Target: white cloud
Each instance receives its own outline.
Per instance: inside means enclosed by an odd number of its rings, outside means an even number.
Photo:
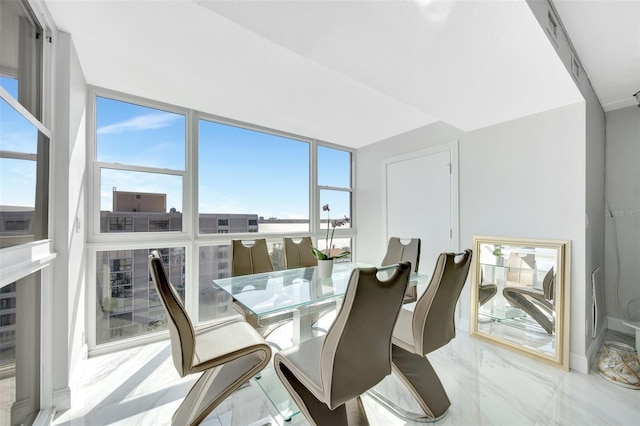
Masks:
[[[152,113],[139,116],[117,123],[101,127],[97,131],[98,134],[106,134],[119,133],[127,131],[135,131],[157,129],[170,126],[172,122],[181,118],[181,116],[174,114],[160,112],[162,113]]]

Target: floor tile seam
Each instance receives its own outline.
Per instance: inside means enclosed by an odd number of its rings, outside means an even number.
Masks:
[[[558,381],[554,387],[553,391],[547,398],[547,400],[542,409],[537,416],[535,420],[535,425],[537,426],[541,424],[548,424],[544,421],[545,419],[545,413],[552,412],[552,405],[555,400],[560,397],[560,390],[564,388],[564,383],[569,380],[569,374],[572,374],[570,370],[563,375],[562,379]]]

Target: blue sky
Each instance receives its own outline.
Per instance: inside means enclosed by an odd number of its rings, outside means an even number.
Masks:
[[[266,217],[291,218],[308,218],[309,178],[309,143],[207,121],[200,121],[199,126],[199,212],[204,213],[253,213]],[[185,169],[185,117],[181,115],[98,97],[97,115],[98,161],[181,170]],[[114,186],[123,191],[159,192],[167,193],[167,207],[181,211],[181,177],[111,170],[103,172],[102,197],[102,209],[111,210],[111,191]],[[319,153],[319,178],[322,185],[349,186],[349,153],[321,146]],[[348,215],[348,194],[323,191],[322,202],[332,205],[332,218]]]
[[[250,213],[266,217],[291,218],[309,218],[309,143],[208,121],[200,121],[199,126],[199,212],[204,213]],[[101,162],[185,171],[185,161],[186,120],[183,115],[99,97],[97,101],[97,140],[96,159]],[[112,210],[112,188],[123,191],[167,193],[167,209],[173,207],[182,212],[182,177],[174,175],[112,169],[103,169],[101,179],[101,210]],[[33,206],[35,194],[35,162],[22,160],[0,159],[0,205]],[[0,134],[0,150],[35,153],[37,131],[3,100],[0,115],[2,130]],[[321,185],[349,187],[350,156],[348,152],[321,146],[318,151],[318,178]],[[343,192],[321,191],[321,204],[331,204],[331,219],[349,216],[349,194]],[[17,98],[17,80],[2,77],[0,85]],[[328,216],[323,212],[321,218]]]
[[[35,201],[36,161],[0,158],[0,205],[9,206],[34,207]],[[0,103],[0,150],[31,154],[35,154],[37,145],[37,129],[33,126],[8,104],[2,99]],[[17,80],[4,77],[0,77],[0,85],[17,99]]]

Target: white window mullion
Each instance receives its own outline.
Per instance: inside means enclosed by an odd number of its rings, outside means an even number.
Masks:
[[[133,171],[158,174],[180,176],[184,177],[186,173],[185,171],[152,167],[145,166],[131,165],[127,165],[116,163],[110,163],[95,161],[95,167],[101,169],[109,169],[129,171]]]
[[[313,236],[314,243],[317,245],[318,234],[320,227],[320,218],[318,214],[320,200],[319,196],[318,179],[317,154],[317,141],[314,139],[310,146],[310,159],[309,163],[310,173],[310,183],[309,187],[310,201],[310,230]]]
[[[184,200],[183,215],[183,228],[186,232],[188,237],[188,244],[185,244],[185,301],[186,309],[192,320],[196,324],[200,323],[199,316],[199,275],[198,248],[195,243],[198,232],[198,152],[198,115],[191,109],[187,114],[186,153],[185,174],[183,180],[183,196]]]

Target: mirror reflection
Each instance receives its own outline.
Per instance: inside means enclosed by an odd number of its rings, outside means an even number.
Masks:
[[[554,363],[564,365],[564,311],[563,288],[565,242],[503,239],[474,237],[475,257],[472,300],[472,333],[503,344],[511,348],[542,357]]]

